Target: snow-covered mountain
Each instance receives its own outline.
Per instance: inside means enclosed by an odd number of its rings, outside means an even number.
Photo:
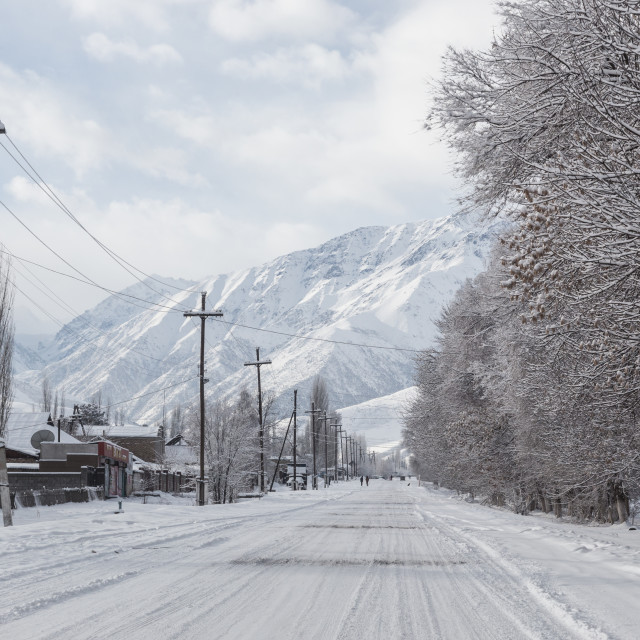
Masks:
[[[456,216],[399,226],[361,228],[331,240],[318,247],[285,255],[258,267],[194,282],[164,279],[166,286],[149,279],[110,297],[64,326],[51,345],[31,355],[21,348],[20,358],[34,364],[42,360],[52,388],[65,389],[67,400],[87,401],[100,390],[103,403],[142,397],[125,405],[129,419],[155,421],[178,404],[197,400],[200,320],[182,316],[184,311],[200,308],[200,291],[207,291],[207,309],[222,309],[225,317],[206,321],[206,394],[214,398],[234,395],[243,387],[256,392],[256,369],[243,364],[255,359],[255,347],[260,345],[260,355],[274,363],[261,368],[263,391],[276,397],[282,412],[290,410],[293,388],[299,389],[299,404],[307,409],[312,378],[318,373],[326,379],[334,407],[353,405],[412,386],[414,351],[431,345],[435,332],[433,322],[459,285],[482,269],[485,256],[502,225],[482,223],[472,216]],[[31,369],[19,372],[15,382],[21,397],[39,398],[43,370]]]
[[[400,446],[402,441],[403,415],[407,406],[416,394],[418,388],[414,386],[399,391],[392,394],[372,399],[356,405],[340,409],[341,422],[344,429],[349,433],[358,433],[365,436],[368,449],[383,455]]]

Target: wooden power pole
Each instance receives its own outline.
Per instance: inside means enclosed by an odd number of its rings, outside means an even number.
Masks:
[[[348,466],[345,466],[345,457],[343,448],[342,444],[343,436],[343,430],[340,425],[339,433],[340,441],[340,456],[342,465],[345,469],[345,480],[349,480]],[[344,431],[344,437],[346,441],[346,431]]]
[[[204,355],[205,351],[205,322],[208,317],[223,317],[222,311],[205,312],[206,292],[201,292],[201,311],[196,311],[183,313],[183,317],[200,317],[201,321],[200,370],[199,376],[200,380],[200,471],[198,497],[198,505],[202,507],[205,503],[205,475],[204,471],[205,467],[205,407],[204,384],[209,381],[205,379]]]
[[[312,489],[317,489],[316,474],[316,444],[315,421],[315,417],[317,413],[321,413],[321,410],[315,408],[315,404],[313,401],[311,404],[311,410],[304,413],[311,413],[311,434],[312,438],[313,460],[313,470],[312,485]]]
[[[324,422],[324,457],[325,465],[324,488],[328,487],[328,463],[327,458],[328,458],[327,435],[327,421],[331,419],[326,416],[326,411],[323,411],[323,415],[317,419]]]
[[[6,450],[4,440],[0,438],[0,500],[2,504],[3,522],[5,527],[12,526],[12,517],[10,491],[6,459]]]
[[[293,470],[294,478],[292,484],[292,489],[297,492],[297,482],[298,478],[297,471],[297,389],[295,389],[294,393],[293,426],[294,427],[293,434]]]
[[[260,351],[258,346],[256,349],[256,361],[244,363],[244,366],[256,366],[257,371],[258,389],[259,426],[260,467],[260,491],[264,494],[264,433],[263,422],[262,399],[261,384],[260,367],[263,365],[273,364],[271,360],[266,360],[260,361]]]
[[[338,482],[338,473],[337,469],[338,459],[338,428],[342,426],[341,424],[335,423],[331,425],[334,429],[334,435],[335,433],[334,442],[334,481]]]

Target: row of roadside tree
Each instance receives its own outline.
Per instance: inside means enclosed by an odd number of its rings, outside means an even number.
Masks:
[[[456,170],[467,188],[462,197],[463,206],[511,221],[485,273],[465,285],[439,318],[440,341],[435,350],[423,353],[418,362],[418,397],[407,414],[405,437],[423,476],[525,511],[535,507],[597,520],[625,520],[631,499],[640,493],[640,440],[636,418],[640,386],[640,110],[640,6],[637,0],[523,0],[518,3],[501,3],[502,26],[487,51],[449,50],[426,124],[439,128],[456,155]]]

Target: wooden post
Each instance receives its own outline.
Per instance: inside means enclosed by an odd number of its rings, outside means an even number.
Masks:
[[[297,424],[297,389],[295,389],[294,393],[293,426],[294,427],[293,434],[293,460],[294,478],[292,484],[292,488],[295,492],[297,489]]]
[[[4,440],[0,439],[0,499],[2,503],[3,522],[5,527],[12,526],[12,522],[11,501],[9,483],[6,459],[6,450]]]

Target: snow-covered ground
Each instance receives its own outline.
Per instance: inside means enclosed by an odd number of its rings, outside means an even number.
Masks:
[[[20,639],[132,638],[323,639],[504,638],[638,638],[640,627],[640,532],[621,527],[585,527],[535,516],[524,517],[459,500],[449,492],[419,486],[414,478],[410,484],[377,480],[362,488],[357,480],[315,492],[278,492],[265,498],[227,506],[196,507],[183,500],[168,499],[166,505],[124,501],[124,513],[114,514],[114,501],[17,511],[15,527],[0,530],[0,626],[3,638]]]

